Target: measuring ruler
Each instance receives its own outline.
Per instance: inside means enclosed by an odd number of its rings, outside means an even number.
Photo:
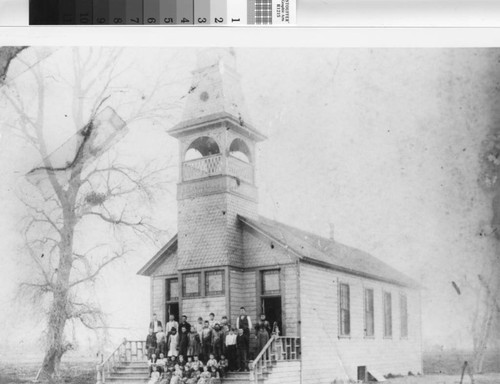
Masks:
[[[206,25],[225,26],[266,25],[294,25],[296,21],[296,0],[29,0],[29,15],[30,25],[176,25],[191,25],[202,26]]]

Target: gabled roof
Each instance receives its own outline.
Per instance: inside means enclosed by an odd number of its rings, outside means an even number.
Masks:
[[[261,216],[257,221],[243,216],[238,216],[243,223],[268,237],[293,253],[302,261],[316,264],[346,273],[408,287],[416,288],[420,286],[417,282],[366,252],[350,247],[329,239],[274,221]]]
[[[153,258],[148,261],[136,274],[147,276],[151,276],[154,271],[167,257],[171,255],[176,251],[177,247],[177,241],[178,237],[176,233],[153,257]]]

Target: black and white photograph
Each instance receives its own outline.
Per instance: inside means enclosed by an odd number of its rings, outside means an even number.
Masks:
[[[474,48],[191,47],[0,46],[0,252],[0,383],[153,384],[324,384],[382,382],[390,384],[500,384],[500,49]]]

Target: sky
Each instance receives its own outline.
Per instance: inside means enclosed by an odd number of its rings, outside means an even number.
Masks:
[[[259,193],[259,212],[263,215],[326,236],[333,224],[337,241],[369,252],[422,284],[423,333],[425,346],[470,347],[471,341],[468,326],[474,300],[467,282],[485,267],[487,258],[493,255],[492,240],[478,235],[491,218],[490,200],[477,185],[481,144],[498,119],[499,50],[489,49],[344,49],[290,48],[261,49],[237,48],[236,57],[246,102],[255,127],[269,138],[258,145],[257,182]],[[167,230],[153,242],[133,241],[134,251],[124,260],[108,268],[96,284],[96,294],[108,316],[110,345],[124,338],[142,338],[149,318],[149,280],[135,274],[175,232],[176,222],[177,142],[165,132],[179,122],[196,60],[197,49],[125,48],[115,63],[118,75],[113,84],[113,95],[108,102],[124,119],[133,117],[143,98],[161,111],[156,118],[131,122],[128,133],[113,149],[125,163],[140,167],[148,163],[163,162],[169,163],[168,182],[149,208],[154,221]],[[32,272],[21,247],[20,231],[25,208],[18,199],[26,190],[24,174],[41,160],[31,148],[13,135],[9,124],[16,124],[16,115],[5,101],[4,89],[0,89],[2,135],[0,141],[0,248],[4,254],[0,276],[0,337],[13,350],[22,345],[36,345],[30,350],[37,354],[41,332],[39,313],[16,297],[16,285]],[[20,59],[12,64],[7,83],[9,90],[16,86],[29,107],[35,93],[33,78],[26,66],[41,66],[48,85],[45,127],[50,149],[55,149],[77,130],[67,119],[72,112],[72,48],[38,47],[23,52]],[[91,333],[77,327],[68,332],[78,340],[81,353],[92,353],[98,346]],[[86,76],[98,85],[105,79],[96,75],[114,50],[95,48],[96,67]],[[78,233],[82,245],[110,237],[88,224]],[[457,295],[451,281],[459,282],[463,295]],[[88,48],[79,48],[81,57],[86,57]],[[148,94],[157,84],[153,97]]]

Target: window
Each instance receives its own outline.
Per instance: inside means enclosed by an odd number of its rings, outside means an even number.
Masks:
[[[401,326],[401,330],[400,330],[402,339],[403,338],[407,338],[408,336],[408,314],[407,303],[407,299],[406,295],[402,294],[400,296],[400,306]]]
[[[178,301],[179,296],[178,287],[178,279],[174,278],[176,279],[167,279],[166,282],[166,300],[170,302],[171,301]]]
[[[200,273],[186,273],[188,274],[183,274],[182,279],[184,280],[182,281],[183,287],[183,296],[186,297],[192,297],[199,296],[201,295],[200,286]]]
[[[223,295],[224,293],[225,282],[224,281],[224,273],[223,269],[218,271],[210,271],[205,273],[205,291],[207,296],[216,295]]]
[[[340,318],[340,336],[350,336],[350,299],[349,284],[339,284],[339,296]]]
[[[374,293],[373,289],[365,289],[364,301],[365,323],[365,336],[374,336]]]
[[[262,271],[262,295],[280,295],[280,270],[270,270],[268,271]]]
[[[392,337],[392,302],[391,293],[387,292],[384,292],[384,337]]]

